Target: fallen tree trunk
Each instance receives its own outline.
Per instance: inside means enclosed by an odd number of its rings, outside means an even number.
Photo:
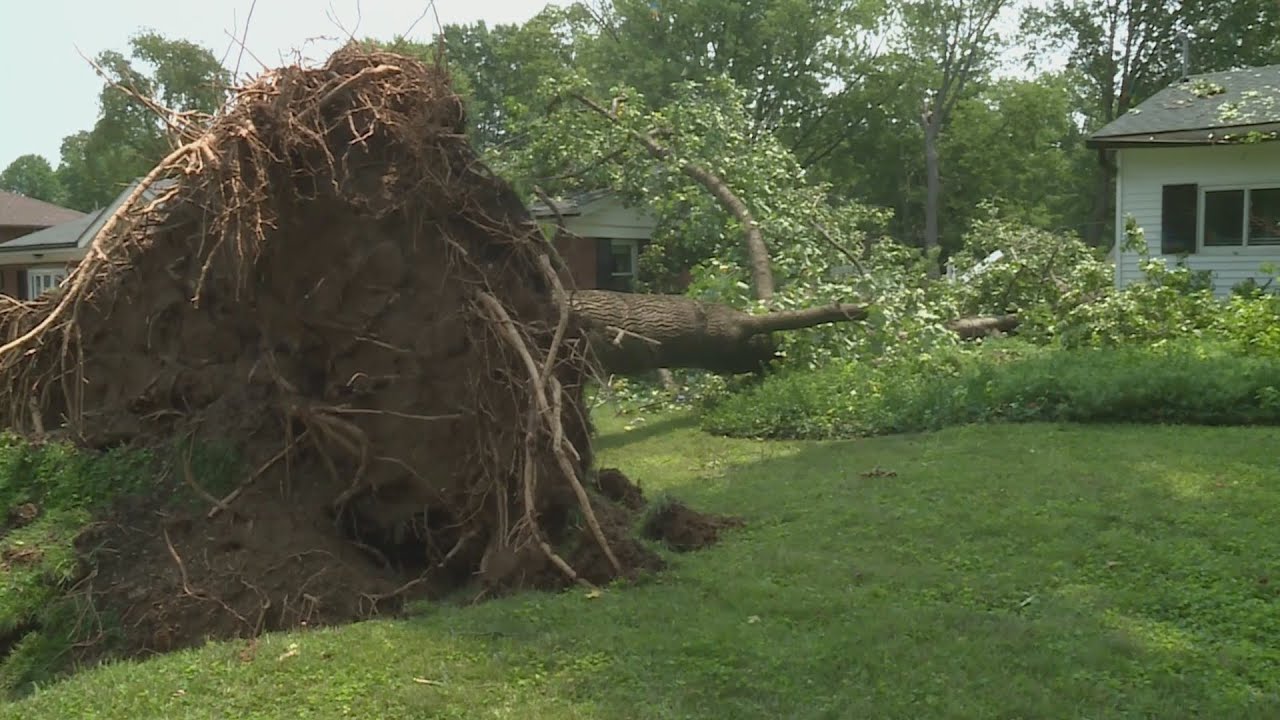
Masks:
[[[773,332],[800,329],[835,322],[861,320],[867,316],[868,308],[862,305],[844,304],[752,315],[722,304],[703,302],[679,295],[633,294],[596,290],[582,290],[572,293],[570,301],[573,312],[587,334],[593,354],[607,373],[634,374],[662,368],[698,368],[721,373],[755,373],[777,356],[777,345]]]
[[[606,373],[628,375],[673,368],[693,368],[728,374],[757,372],[778,356],[776,332],[801,329],[832,323],[865,320],[869,307],[855,304],[828,305],[801,310],[752,315],[723,304],[704,302],[680,295],[636,294],[597,290],[582,290],[571,293],[571,309],[585,332],[596,360]],[[1016,314],[953,319],[947,326],[965,340],[1013,330],[1019,324]]]
[[[1017,328],[1021,321],[1017,314],[1005,314],[990,316],[979,316],[954,319],[946,324],[947,328],[958,335],[961,339],[968,340],[989,336],[998,333],[1006,333],[1011,332]]]

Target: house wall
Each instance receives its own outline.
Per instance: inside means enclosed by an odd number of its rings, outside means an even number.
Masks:
[[[593,289],[597,287],[597,241],[591,237],[570,236],[561,232],[556,235],[554,245],[568,269],[567,287],[574,289]]]
[[[569,234],[557,231],[554,243],[568,269],[572,286],[578,289],[596,289],[602,287],[600,275],[601,259],[599,253],[602,240],[631,240],[641,248],[651,237],[655,224],[653,218],[642,212],[626,207],[617,199],[607,198],[590,204],[579,214],[564,217],[564,225]],[[544,226],[554,228],[558,220],[555,216],[540,218]]]
[[[73,260],[61,262],[44,262],[6,263],[3,254],[0,254],[0,294],[19,299],[27,299],[26,271],[33,268],[42,268],[63,266],[69,273],[79,261]]]
[[[1280,141],[1254,144],[1194,147],[1126,148],[1118,151],[1116,241],[1116,283],[1121,287],[1141,278],[1138,253],[1119,252],[1125,241],[1125,218],[1131,215],[1144,232],[1150,257],[1164,257],[1172,264],[1177,257],[1161,255],[1162,186],[1192,182],[1201,186],[1248,184],[1273,184],[1280,187]],[[1252,277],[1262,281],[1267,277],[1259,268],[1265,262],[1280,262],[1280,247],[1250,247],[1228,248],[1201,248],[1187,257],[1187,265],[1196,270],[1208,270],[1214,272],[1214,294],[1228,295],[1233,285]]]

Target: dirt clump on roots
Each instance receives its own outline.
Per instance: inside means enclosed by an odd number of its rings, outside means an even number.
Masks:
[[[352,621],[397,610],[407,601],[463,592],[475,599],[519,590],[599,583],[663,566],[661,559],[632,536],[635,501],[591,483],[592,454],[583,391],[589,367],[550,249],[516,192],[482,165],[465,139],[464,111],[443,66],[349,45],[319,67],[275,69],[237,91],[218,115],[184,125],[172,151],[109,216],[63,287],[36,300],[0,306],[0,422],[32,437],[65,437],[86,448],[172,448],[154,491],[124,500],[76,541],[93,566],[76,590],[120,621],[123,655],[170,650],[217,638]],[[190,453],[213,442],[231,443],[244,470],[222,486]]]
[[[737,517],[702,513],[691,509],[680,501],[668,500],[652,510],[644,523],[642,530],[644,537],[661,542],[676,552],[688,552],[705,548],[717,543],[724,531],[745,526],[745,521]]]

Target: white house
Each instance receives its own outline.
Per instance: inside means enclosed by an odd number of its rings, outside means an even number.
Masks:
[[[1116,282],[1119,287],[1140,279],[1139,254],[1124,251],[1126,220],[1131,217],[1144,232],[1150,257],[1163,257],[1171,263],[1183,256],[1189,268],[1212,271],[1215,295],[1227,295],[1236,284],[1251,278],[1265,283],[1264,263],[1280,264],[1280,142],[1274,141],[1280,128],[1280,65],[1188,76],[1161,91],[1091,136],[1089,146],[1116,152]]]

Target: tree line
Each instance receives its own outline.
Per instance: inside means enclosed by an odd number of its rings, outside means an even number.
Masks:
[[[993,203],[1005,217],[1039,228],[1076,233],[1097,247],[1111,237],[1113,165],[1107,155],[1085,148],[1086,137],[1184,73],[1184,42],[1195,73],[1280,62],[1280,6],[1271,0],[590,0],[547,8],[524,24],[453,24],[442,29],[447,55],[468,106],[472,140],[494,163],[530,189],[559,192],[604,185],[653,192],[638,163],[617,162],[625,147],[605,122],[587,123],[588,107],[563,100],[576,96],[596,98],[620,119],[643,119],[674,154],[698,155],[717,168],[744,198],[766,198],[784,179],[761,163],[799,174],[826,203],[862,207],[853,225],[876,221],[878,230],[908,245],[950,253]],[[56,163],[35,154],[19,157],[0,173],[0,188],[86,211],[103,206],[166,153],[164,121],[135,97],[105,83],[95,126],[64,138]],[[188,41],[141,32],[124,51],[106,51],[94,60],[115,83],[177,111],[214,112],[225,99],[231,76],[211,50]],[[667,221],[696,217],[699,201],[669,184]],[[670,267],[712,254],[705,246],[660,244]],[[425,55],[432,49],[397,37],[369,41]],[[686,223],[681,233],[718,233]],[[736,163],[722,154],[735,152],[753,161]],[[580,132],[549,138],[547,132]]]

